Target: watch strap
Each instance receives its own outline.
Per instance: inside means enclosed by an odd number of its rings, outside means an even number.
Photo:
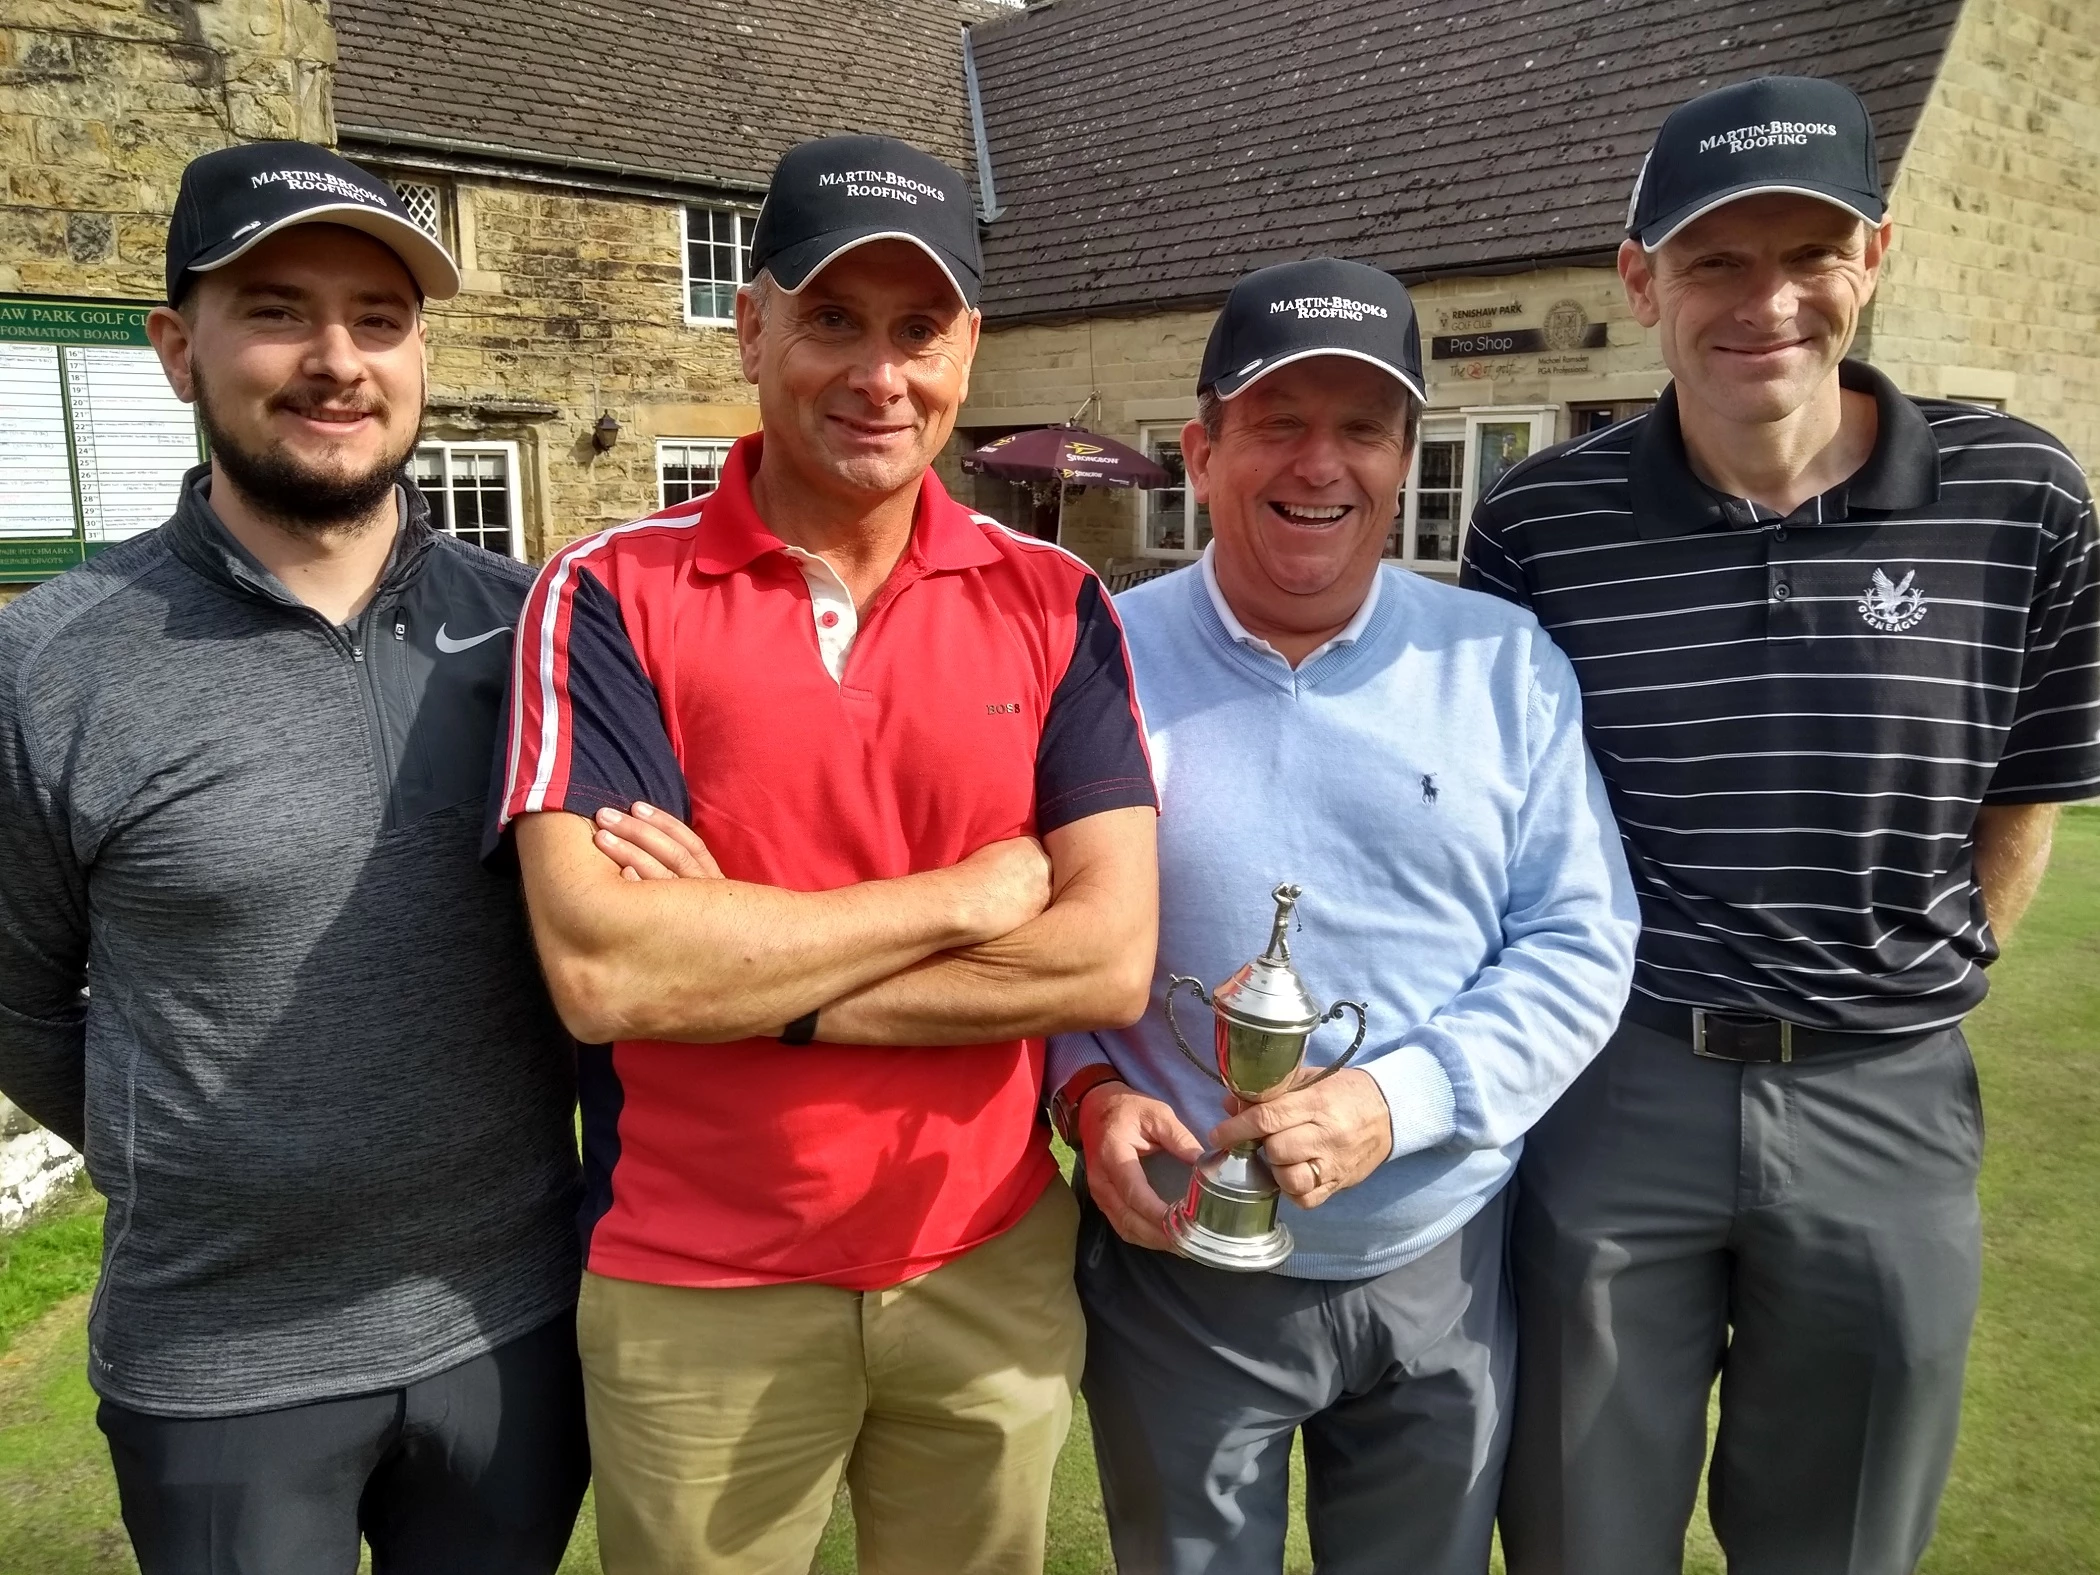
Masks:
[[[1080,1137],[1077,1129],[1079,1108],[1087,1094],[1104,1083],[1125,1081],[1113,1064],[1098,1062],[1082,1067],[1054,1094],[1050,1102],[1050,1114],[1053,1126],[1065,1143],[1076,1151],[1080,1148]]]

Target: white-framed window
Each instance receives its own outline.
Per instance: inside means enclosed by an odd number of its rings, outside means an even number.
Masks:
[[[1173,482],[1167,488],[1137,490],[1139,513],[1138,551],[1141,555],[1184,559],[1196,556],[1212,537],[1208,507],[1199,502],[1187,482],[1181,437],[1184,423],[1141,426],[1140,448],[1165,468]]]
[[[1388,542],[1387,557],[1423,573],[1456,575],[1466,529],[1479,498],[1512,466],[1553,442],[1558,406],[1497,406],[1427,413],[1422,421],[1415,457],[1403,494],[1401,518]]]
[[[1464,495],[1466,425],[1463,419],[1425,417],[1420,425],[1414,459],[1403,493],[1401,515],[1389,537],[1384,555],[1389,559],[1434,572],[1441,564],[1455,567],[1466,514]]]
[[[411,219],[434,240],[444,244],[444,209],[442,188],[433,182],[398,180],[389,182]]]
[[[747,260],[755,215],[736,208],[691,206],[682,209],[686,313],[687,323],[721,326],[733,324],[735,293],[747,280]]]
[[[411,476],[430,504],[433,524],[452,535],[502,555],[522,560],[524,552],[517,443],[506,441],[450,443],[430,442],[417,446],[411,464]]]
[[[656,446],[659,508],[667,508],[708,496],[718,487],[724,462],[732,445],[731,440],[680,440],[659,440]]]

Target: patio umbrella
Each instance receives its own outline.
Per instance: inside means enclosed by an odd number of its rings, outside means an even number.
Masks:
[[[1065,489],[1069,484],[1156,488],[1173,485],[1172,477],[1156,461],[1121,442],[1077,427],[1062,425],[1027,430],[1002,437],[961,457],[962,469],[1016,482],[1055,482],[1059,489],[1059,535]]]

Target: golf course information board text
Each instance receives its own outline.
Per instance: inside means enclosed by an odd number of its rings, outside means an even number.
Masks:
[[[172,513],[183,473],[202,457],[194,412],[171,392],[144,332],[147,304],[0,296],[0,583],[47,579],[119,540],[156,527]]]

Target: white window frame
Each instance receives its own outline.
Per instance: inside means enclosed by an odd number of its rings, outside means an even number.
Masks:
[[[1421,449],[1423,442],[1460,442],[1460,479],[1463,484],[1472,452],[1470,428],[1461,416],[1448,412],[1425,412],[1417,431],[1416,443],[1402,494],[1400,533],[1402,553],[1384,559],[1415,571],[1430,574],[1455,574],[1458,562],[1418,558],[1415,553],[1416,531],[1419,520]],[[1463,540],[1470,510],[1462,493],[1459,506],[1459,552],[1463,552]]]
[[[730,204],[682,204],[680,210],[681,313],[688,326],[734,327],[734,317],[696,316],[692,310],[692,241],[690,220],[695,212],[710,213],[718,212],[733,215],[737,224],[734,285],[738,288],[749,282],[744,273],[756,212]]]
[[[715,452],[717,459],[717,474],[735,440],[730,438],[695,437],[691,438],[661,438],[656,441],[655,456],[658,510],[662,510],[673,506],[666,497],[665,461],[669,450],[709,449]]]
[[[1456,576],[1463,558],[1466,537],[1479,497],[1478,478],[1482,426],[1526,422],[1531,426],[1527,457],[1554,443],[1561,405],[1552,404],[1473,407],[1425,412],[1403,497],[1402,522],[1403,557],[1387,559],[1420,573],[1441,576]],[[1457,558],[1450,560],[1421,559],[1414,556],[1415,530],[1419,516],[1420,441],[1425,440],[1450,441],[1463,432]]]
[[[445,451],[448,457],[446,466],[448,487],[450,478],[450,454],[500,452],[507,456],[508,468],[507,496],[509,520],[510,556],[520,562],[526,561],[524,545],[522,496],[522,473],[518,443],[508,440],[451,441],[440,439],[426,439],[417,443],[416,450],[435,448]],[[433,517],[433,526],[449,535],[457,534]]]
[[[1148,544],[1158,495],[1151,489],[1135,489],[1138,499],[1135,545],[1137,556],[1179,562],[1192,561],[1201,555],[1201,548],[1192,545],[1198,506],[1193,486],[1186,478],[1186,456],[1184,451],[1183,511],[1178,537],[1182,545],[1178,547],[1161,547]],[[1181,451],[1185,421],[1141,423],[1139,427],[1139,447],[1148,458],[1159,459],[1159,443],[1165,441]]]
[[[446,245],[447,188],[436,180],[404,178],[390,179],[388,183],[413,220],[416,216],[406,190],[411,188],[429,192],[431,212],[434,227],[425,228],[418,219],[418,228],[441,245]]]

